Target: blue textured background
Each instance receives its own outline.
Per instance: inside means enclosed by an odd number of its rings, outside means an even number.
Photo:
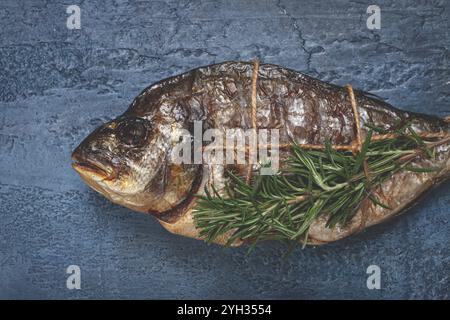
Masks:
[[[227,249],[169,234],[151,217],[114,205],[88,188],[70,167],[70,152],[86,135],[102,122],[120,114],[143,88],[155,81],[206,64],[234,59],[248,60],[258,55],[264,62],[280,64],[338,84],[352,83],[355,87],[376,93],[400,108],[443,116],[450,114],[450,77],[448,64],[450,45],[450,3],[444,0],[402,1],[375,1],[382,9],[381,30],[371,31],[366,28],[366,7],[374,1],[290,1],[286,0],[216,1],[32,1],[1,0],[0,8],[0,298],[370,298],[450,298],[450,238],[449,182],[443,185],[407,214],[348,239],[322,247],[297,250],[286,260],[281,259],[285,248],[277,243],[263,243],[248,257],[245,248]],[[82,273],[82,290],[67,290],[65,268],[71,264],[80,265]],[[380,265],[382,272],[382,290],[368,290],[366,286],[366,268],[372,264]],[[77,3],[81,8],[81,30],[67,30],[66,25],[66,6]]]

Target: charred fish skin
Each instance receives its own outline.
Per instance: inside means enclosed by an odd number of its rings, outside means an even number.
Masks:
[[[206,164],[171,164],[168,157],[178,138],[176,134],[181,129],[192,131],[192,122],[203,121],[203,129],[213,128],[222,130],[251,127],[250,111],[252,63],[232,61],[203,67],[158,82],[144,90],[133,102],[124,114],[93,132],[74,152],[75,168],[90,186],[114,202],[138,211],[152,213],[171,232],[191,237],[199,238],[192,219],[192,210],[195,205],[194,193],[202,193],[203,188],[214,186],[218,189],[226,183],[225,166],[213,166]],[[257,128],[280,128],[280,143],[321,144],[328,138],[335,144],[348,144],[355,139],[354,119],[347,92],[344,88],[323,82],[292,70],[269,64],[261,64],[258,72],[257,95]],[[369,218],[363,220],[364,212],[358,212],[349,224],[331,229],[326,228],[322,219],[317,219],[311,230],[311,243],[319,244],[337,240],[384,220],[400,212],[433,185],[448,178],[449,167],[449,145],[444,145],[439,148],[435,164],[444,167],[440,172],[423,174],[404,173],[394,177],[377,191],[380,197],[393,206],[391,211],[367,203],[361,206]],[[399,110],[371,95],[360,91],[354,91],[361,115],[361,125],[369,123],[388,130],[402,123],[411,122],[415,131],[450,132],[448,123],[436,117]],[[130,132],[144,132],[142,141],[132,141]],[[431,165],[426,160],[416,160],[418,166]],[[227,169],[242,170],[239,166],[227,165]],[[281,157],[286,157],[289,151],[281,151]],[[218,239],[219,243],[227,239]]]
[[[340,144],[350,143],[354,138],[354,119],[347,91],[342,87],[326,83],[295,71],[268,64],[263,64],[259,67],[257,89],[257,123],[259,128],[271,128],[279,126],[286,129],[282,134],[282,143],[286,142],[309,143],[323,143],[325,137],[329,137],[333,143]],[[228,62],[191,71],[196,73],[196,80],[193,84],[192,92],[203,95],[201,102],[209,119],[214,119],[215,128],[222,128],[251,127],[249,112],[251,89],[252,64],[247,62]],[[357,103],[361,110],[362,126],[367,122],[383,128],[388,129],[398,124],[397,119],[405,121],[414,121],[415,128],[420,131],[446,131],[450,127],[442,119],[426,115],[403,111],[395,108],[372,95],[356,91]]]

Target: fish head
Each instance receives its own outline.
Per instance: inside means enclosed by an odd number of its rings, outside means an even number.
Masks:
[[[131,114],[124,114],[118,118],[104,124],[93,132],[72,152],[72,166],[89,186],[114,202],[137,211],[161,214],[175,206],[186,198],[196,177],[196,170],[191,166],[173,165],[167,160],[171,145],[171,125]]]

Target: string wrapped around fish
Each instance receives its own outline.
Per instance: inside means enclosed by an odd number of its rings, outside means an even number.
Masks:
[[[115,203],[155,216],[166,229],[173,233],[226,245],[252,244],[268,239],[318,245],[341,239],[399,214],[418,201],[419,196],[450,177],[450,125],[448,119],[399,110],[369,93],[329,84],[292,70],[269,64],[256,62],[226,62],[198,68],[153,84],[137,96],[125,113],[95,130],[75,149],[72,156],[74,168],[88,185]],[[245,162],[215,162],[203,155],[200,161],[173,161],[172,156],[181,143],[180,132],[188,133],[193,153],[210,149],[215,139],[204,139],[198,148],[197,133],[204,134],[210,129],[224,133],[237,128],[256,131],[267,130],[277,133],[277,144],[267,143],[266,148],[279,157],[279,167],[271,174],[261,174],[271,164],[260,157],[252,163],[249,148],[225,145],[224,151],[233,154],[243,152]],[[214,158],[220,154],[216,147],[207,154]],[[185,151],[184,159],[193,159]],[[257,147],[261,148],[261,141],[257,140]]]

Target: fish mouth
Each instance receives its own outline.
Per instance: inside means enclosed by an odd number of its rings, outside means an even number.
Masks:
[[[89,159],[80,159],[75,153],[72,157],[72,167],[81,175],[85,177],[95,178],[99,180],[106,181],[110,181],[116,178],[115,170],[111,167],[107,167],[101,163],[97,161]]]

